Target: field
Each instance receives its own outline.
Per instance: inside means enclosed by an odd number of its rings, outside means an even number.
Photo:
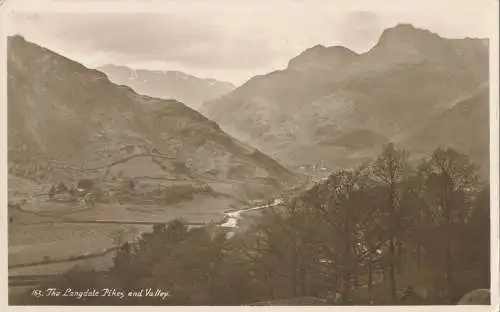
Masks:
[[[110,203],[98,203],[92,207],[87,207],[77,202],[64,203],[48,201],[47,196],[41,196],[47,187],[28,180],[9,176],[9,201],[12,205],[8,211],[9,222],[8,231],[9,257],[9,275],[32,275],[54,273],[61,273],[80,262],[100,268],[104,267],[99,260],[92,261],[88,260],[57,263],[24,267],[18,266],[44,261],[54,261],[68,259],[72,257],[98,253],[127,241],[134,241],[141,233],[151,231],[153,223],[165,223],[177,218],[182,218],[189,222],[203,223],[222,221],[225,211],[242,205],[227,196],[212,196],[205,194],[195,194],[191,200],[179,202],[171,205],[153,204],[146,205]],[[222,193],[228,193],[230,189],[225,189],[225,185],[221,184],[213,187]]]
[[[261,186],[259,181],[251,183],[211,181],[201,192],[184,181],[173,181],[142,179],[131,192],[123,192],[121,199],[110,201],[99,201],[89,206],[77,201],[69,202],[57,202],[49,200],[47,195],[51,185],[42,185],[32,181],[9,175],[8,242],[9,296],[14,296],[27,291],[49,280],[52,276],[62,274],[76,266],[92,267],[97,270],[108,270],[113,264],[114,250],[109,250],[127,241],[133,241],[142,233],[151,231],[153,224],[164,223],[180,218],[190,223],[201,223],[218,222],[223,220],[225,212],[246,208],[253,197],[259,198],[266,188]],[[113,183],[120,185],[119,181],[111,181],[104,186],[113,189]],[[154,192],[161,187],[165,191],[159,196]],[[86,257],[76,261],[75,257]]]
[[[9,266],[51,259],[52,260],[65,259],[77,255],[100,252],[126,240],[133,240],[140,232],[149,230],[151,227],[132,225],[110,224],[68,224],[46,223],[48,224],[24,225],[13,225],[9,227]]]
[[[48,264],[32,266],[20,268],[15,268],[9,269],[9,276],[12,277],[28,276],[45,275],[55,275],[63,273],[69,270],[74,267],[91,267],[97,270],[105,270],[111,267],[113,259],[115,253],[111,252],[103,256],[82,260]]]
[[[82,210],[76,210],[70,213],[66,213],[65,217],[74,220],[86,221],[105,220],[113,220],[123,222],[167,222],[177,218],[184,218],[191,222],[203,222],[216,221],[222,218],[224,211],[228,210],[231,206],[232,201],[225,197],[216,198],[200,195],[196,195],[193,199],[188,201],[166,206],[158,205],[116,204],[98,204],[93,208]]]
[[[32,289],[36,286],[46,281],[55,275],[62,274],[75,267],[91,267],[97,270],[105,270],[112,266],[113,261],[114,251],[101,257],[97,257],[85,260],[73,261],[67,262],[33,266],[21,268],[17,268],[9,269],[9,300],[11,300],[14,296]]]
[[[58,215],[54,210],[42,212],[39,210],[35,213],[10,209],[8,217],[13,219],[8,228],[9,254],[9,266],[24,263],[29,263],[46,259],[60,259],[82,254],[98,252],[114,246],[119,242],[134,240],[141,232],[150,231],[153,225],[145,224],[129,224],[135,222],[153,223],[170,221],[176,218],[184,218],[191,222],[203,222],[218,221],[223,218],[223,212],[229,208],[224,201],[216,201],[212,202],[196,197],[190,204],[180,204],[167,208],[156,206],[107,205],[100,204],[90,209],[75,209]],[[100,221],[117,223],[99,223]],[[198,209],[203,204],[204,210]],[[77,223],[79,222],[94,222],[92,223]]]
[[[213,181],[210,186],[213,191],[208,193],[195,193],[187,200],[170,203],[151,203],[117,202],[107,203],[99,202],[90,207],[78,202],[59,202],[49,201],[46,195],[49,187],[21,178],[9,176],[8,238],[9,296],[14,296],[27,291],[49,280],[52,276],[62,274],[76,266],[92,267],[97,270],[105,270],[112,267],[114,251],[101,255],[93,256],[127,241],[133,241],[142,233],[151,231],[154,223],[166,223],[174,219],[181,218],[191,223],[205,223],[221,221],[227,211],[244,208],[248,205],[247,189],[243,184]],[[74,257],[89,256],[82,260],[74,260]],[[148,199],[147,194],[141,197]],[[241,198],[236,201],[234,197]]]

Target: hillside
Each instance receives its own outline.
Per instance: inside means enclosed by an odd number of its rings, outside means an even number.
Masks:
[[[286,69],[255,77],[230,93],[203,105],[200,111],[220,125],[225,131],[257,147],[281,163],[295,168],[313,163],[326,162],[330,168],[350,166],[380,150],[379,144],[416,129],[452,107],[458,100],[476,93],[478,88],[485,85],[488,80],[488,41],[481,39],[449,39],[403,23],[384,31],[376,45],[366,53],[357,54],[342,47],[314,46],[291,60]],[[464,124],[464,130],[475,128],[475,124]],[[467,151],[472,141],[459,149]],[[346,139],[360,141],[346,144]],[[407,147],[412,151],[413,145],[408,141]]]
[[[20,36],[8,38],[9,162],[11,173],[43,181],[70,180],[80,176],[112,180],[130,178],[148,183],[153,180],[168,185],[179,182],[226,184],[229,188],[226,193],[244,197],[253,192],[259,194],[276,191],[294,178],[292,174],[272,159],[253,148],[231,137],[222,131],[217,124],[176,100],[164,100],[138,94],[128,87],[115,85],[100,71],[90,69],[40,46],[26,41]]]
[[[424,123],[422,127],[402,138],[399,141],[401,145],[412,149],[417,154],[429,154],[436,146],[449,147],[466,152],[477,164],[485,164],[484,171],[488,173],[489,155],[489,89],[487,86],[482,88],[475,94],[457,103],[451,108],[432,119]]]
[[[140,69],[136,70],[123,66],[108,64],[97,68],[97,70],[104,72],[112,82],[122,85],[126,85],[130,87],[138,93],[157,98],[168,99],[174,99],[179,101],[194,109],[198,108],[203,102],[214,99],[231,91],[235,88],[231,83],[219,81],[214,79],[203,79],[177,71],[160,71]]]

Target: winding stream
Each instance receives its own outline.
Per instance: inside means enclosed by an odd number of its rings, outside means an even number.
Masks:
[[[220,225],[222,228],[226,228],[233,229],[237,228],[240,220],[242,219],[241,214],[247,212],[262,209],[274,207],[284,203],[283,199],[275,199],[272,203],[263,205],[261,205],[250,208],[243,209],[231,212],[225,213],[225,222]]]

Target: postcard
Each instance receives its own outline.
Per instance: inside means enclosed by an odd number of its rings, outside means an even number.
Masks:
[[[5,304],[9,309],[112,306],[133,307],[173,306],[245,308],[313,306],[318,309],[395,308],[403,306],[450,308],[468,304],[485,311],[498,311],[499,284],[498,201],[498,3],[494,1],[272,1],[156,1],[48,1],[3,1],[2,6],[2,163],[2,218],[4,225]]]

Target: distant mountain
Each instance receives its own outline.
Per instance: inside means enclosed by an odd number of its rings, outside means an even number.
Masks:
[[[383,145],[388,143],[389,140],[383,136],[372,131],[365,129],[355,130],[347,133],[343,135],[337,136],[333,139],[320,142],[321,144],[337,146],[344,147],[348,148],[354,151],[357,150],[369,148],[378,148]]]
[[[476,93],[460,101],[453,106],[437,116],[423,123],[421,127],[399,139],[399,144],[412,150],[416,154],[428,154],[438,146],[455,148],[468,154],[476,163],[489,165],[489,90],[488,86],[484,86]],[[484,171],[487,172],[489,167],[484,165]]]
[[[117,84],[129,86],[138,93],[158,98],[167,99],[174,99],[184,103],[192,108],[196,109],[205,101],[211,100],[230,92],[236,87],[228,82],[219,81],[214,79],[203,79],[177,71],[160,71],[140,69],[135,70],[125,66],[120,66],[108,64],[96,69],[105,73],[111,81]]]
[[[163,181],[168,184],[186,181],[226,184],[233,189],[226,192],[235,196],[277,190],[294,178],[290,172],[272,159],[255,149],[231,137],[221,130],[217,124],[176,100],[164,100],[138,94],[128,87],[115,85],[100,71],[89,69],[65,57],[16,36],[8,38],[8,119],[9,163],[32,168],[34,162],[39,179],[46,180],[58,170],[64,170],[65,174],[96,175],[100,178],[104,175],[148,181]],[[105,174],[107,166],[112,165],[108,170]]]
[[[419,29],[407,24],[400,24],[384,31],[376,45],[366,53],[357,54],[343,47],[326,47],[318,45],[307,50],[291,60],[286,69],[255,77],[230,93],[203,105],[199,111],[218,123],[225,131],[251,144],[282,163],[296,168],[314,163],[325,163],[331,168],[351,166],[379,151],[379,144],[396,138],[409,131],[413,131],[450,108],[460,99],[470,96],[488,82],[488,41],[483,39],[446,39],[427,30]],[[477,124],[465,124],[462,129],[475,128]],[[436,144],[441,133],[435,133]],[[460,146],[464,151],[469,149],[465,146]]]

